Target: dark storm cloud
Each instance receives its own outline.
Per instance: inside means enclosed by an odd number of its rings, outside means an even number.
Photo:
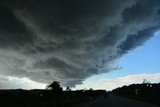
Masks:
[[[1,61],[0,65],[1,69],[0,74],[7,76],[26,77],[32,80],[45,83],[48,83],[54,80],[58,80],[65,86],[73,86],[77,84],[82,84],[82,81],[91,76],[102,73],[106,73],[120,68],[114,62],[120,57],[129,51],[141,45],[152,36],[154,32],[158,31],[160,27],[160,4],[159,0],[100,0],[50,0],[5,0],[0,2],[0,59]]]
[[[0,39],[0,47],[3,48],[9,48],[11,47],[17,49],[20,47],[18,46],[23,46],[29,44],[33,43],[32,42],[32,39],[30,33],[28,32],[26,27],[25,24],[20,21],[16,19],[16,17],[12,11],[7,8],[3,6],[0,6],[0,14],[1,12],[0,19],[0,36],[1,34]]]
[[[129,35],[124,42],[121,43],[121,45],[119,45],[120,50],[118,52],[122,54],[122,55],[127,52],[129,51],[127,50],[132,50],[138,46],[139,46],[143,45],[144,41],[147,41],[151,36],[152,38],[152,36],[155,32],[159,30],[159,26],[158,26],[151,28],[136,32],[138,33],[134,35]]]

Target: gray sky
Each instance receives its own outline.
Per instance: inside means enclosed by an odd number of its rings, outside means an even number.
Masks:
[[[6,77],[27,78],[33,81],[43,83],[49,83],[54,80],[60,81],[63,86],[74,86],[78,84],[82,84],[83,81],[89,77],[97,74],[110,72],[114,70],[121,69],[121,67],[115,65],[114,62],[130,50],[142,45],[147,40],[152,37],[153,33],[160,29],[160,0],[86,0],[16,0],[1,0],[0,3],[0,65],[0,83],[4,82]]]

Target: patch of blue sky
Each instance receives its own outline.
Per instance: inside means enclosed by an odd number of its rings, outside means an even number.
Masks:
[[[160,73],[160,32],[156,32],[152,38],[151,38],[147,41],[141,46],[137,47],[136,49],[132,50],[127,54],[121,57],[118,61],[118,65],[122,66],[122,69],[114,71],[107,73],[102,74],[90,77],[85,81],[90,81],[95,82],[101,78],[106,78],[111,79],[124,76],[135,74],[145,74],[143,73],[149,74]]]

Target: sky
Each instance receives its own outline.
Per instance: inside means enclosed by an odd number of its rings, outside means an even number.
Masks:
[[[0,89],[9,88],[22,88],[26,89],[37,88],[45,88],[46,84],[50,83],[53,81],[59,81],[63,87],[67,86],[75,88],[103,88],[108,90],[116,87],[133,83],[139,83],[143,81],[143,78],[147,78],[150,82],[159,82],[159,73],[160,69],[158,65],[160,61],[159,56],[160,51],[158,49],[160,45],[159,40],[160,39],[158,31],[160,31],[160,0],[154,0],[96,0],[42,0],[1,0],[0,3]]]
[[[160,52],[159,48],[160,44],[159,39],[160,41],[160,32],[156,32],[152,38],[151,38],[147,41],[141,46],[131,51],[119,59],[116,63],[122,67],[122,69],[112,72],[98,75],[91,77],[86,80],[85,80],[83,85],[79,85],[72,89],[91,89],[89,88],[96,89],[105,89],[109,91],[118,87],[123,87],[121,86],[127,85],[139,83],[143,83],[143,80],[146,79],[151,83],[160,83],[160,65],[159,67],[160,61]]]

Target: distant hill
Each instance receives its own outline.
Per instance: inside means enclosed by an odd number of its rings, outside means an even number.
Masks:
[[[113,90],[112,91],[113,94],[129,98],[138,100],[151,103],[160,105],[160,83],[145,83],[141,84],[133,84],[128,86],[124,86],[119,88],[117,88]]]

